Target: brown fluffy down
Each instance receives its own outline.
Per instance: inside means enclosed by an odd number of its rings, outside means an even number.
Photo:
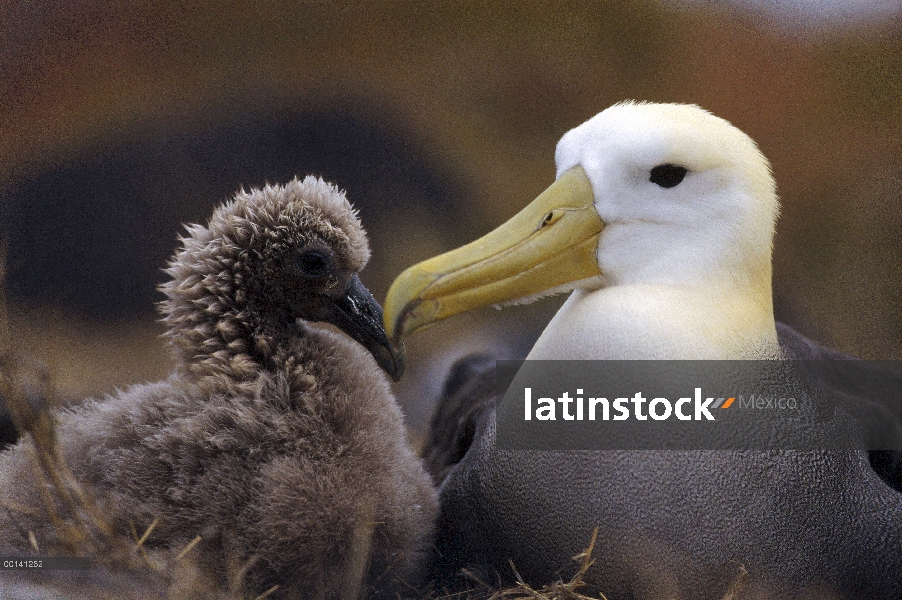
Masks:
[[[312,598],[358,598],[378,590],[389,595],[415,581],[432,541],[437,505],[435,489],[409,445],[401,414],[385,376],[365,349],[343,334],[298,320],[289,335],[260,328],[243,332],[243,342],[231,344],[260,367],[229,374],[222,352],[224,334],[210,347],[221,354],[203,370],[204,355],[187,356],[176,332],[169,332],[182,363],[166,381],[142,385],[56,413],[59,446],[72,472],[114,516],[117,530],[126,536],[132,524],[139,532],[160,519],[144,546],[177,550],[202,535],[199,553],[205,566],[226,585],[227,571],[253,564],[245,578],[250,590],[262,591],[278,584],[278,596]],[[305,239],[324,231],[332,244],[349,243],[335,252],[362,259],[351,265],[356,272],[368,256],[364,234],[343,195],[326,183],[311,178],[291,183],[292,195],[278,186],[241,194],[214,214],[210,229],[194,226],[185,249],[233,216],[236,203],[254,202],[280,214],[293,213]],[[0,498],[8,506],[30,507],[30,512],[0,508],[0,555],[34,554],[25,532],[32,531],[44,556],[58,549],[53,526],[41,512],[46,491],[36,480],[27,439],[0,455]],[[167,319],[171,326],[200,327],[204,307],[223,306],[222,298],[198,302],[194,318],[186,319],[183,305],[180,320]],[[185,250],[174,259],[168,272],[177,276]],[[209,277],[217,290],[230,289],[223,277]],[[319,199],[324,185],[328,186],[326,211]],[[174,294],[162,305],[171,312]],[[207,268],[233,264],[231,258]],[[294,199],[279,203],[280,194]],[[336,235],[350,226],[350,235]]]

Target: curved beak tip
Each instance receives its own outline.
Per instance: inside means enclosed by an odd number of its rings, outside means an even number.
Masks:
[[[402,337],[417,330],[423,321],[429,322],[429,318],[437,311],[437,304],[421,297],[422,293],[430,287],[439,276],[427,269],[421,269],[422,263],[408,268],[398,276],[392,284],[387,294],[384,306],[384,325],[388,336],[394,344],[399,344]]]
[[[410,327],[411,321],[411,317],[415,316],[414,312],[417,302],[413,301],[406,306],[400,313],[392,318],[390,324],[387,324],[386,331],[389,338],[392,344],[403,348],[403,344],[402,339],[412,332]]]
[[[317,316],[319,320],[331,323],[343,331],[369,351],[379,366],[395,381],[399,381],[403,374],[405,365],[404,348],[400,341],[390,341],[385,331],[383,310],[355,274],[350,280],[345,292],[335,297],[328,298],[327,309]]]
[[[400,381],[405,371],[406,363],[405,352],[405,348],[402,342],[398,341],[392,341],[392,353],[394,360],[394,370],[389,372],[389,374],[395,382]]]
[[[388,345],[381,348],[379,354],[375,357],[380,367],[396,382],[400,381],[404,373],[406,364],[405,357],[405,349],[402,342],[396,340],[388,343]]]

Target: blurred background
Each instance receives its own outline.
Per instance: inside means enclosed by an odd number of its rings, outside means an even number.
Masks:
[[[52,368],[60,398],[75,398],[165,376],[171,367],[155,318],[156,287],[183,223],[206,221],[214,206],[237,190],[313,173],[339,184],[358,208],[371,237],[374,258],[361,277],[380,301],[394,276],[410,264],[469,241],[502,223],[553,181],[555,144],[562,134],[615,102],[627,99],[700,104],[750,134],[772,162],[783,207],[774,248],[776,316],[822,343],[868,358],[902,359],[902,4],[896,1],[733,0],[729,2],[626,0],[603,2],[375,2],[369,3],[192,1],[4,0],[0,5],[0,201],[9,250],[7,285],[14,347]],[[414,430],[422,426],[451,360],[472,349],[503,358],[523,357],[563,297],[526,306],[456,317],[408,340],[408,375],[398,388]]]

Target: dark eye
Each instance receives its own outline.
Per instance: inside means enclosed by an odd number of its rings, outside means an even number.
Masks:
[[[307,251],[300,254],[297,259],[297,264],[305,276],[313,278],[321,277],[329,272],[330,260],[326,255],[318,251]]]
[[[680,166],[667,164],[660,165],[651,169],[649,181],[658,185],[664,188],[670,188],[675,186],[682,182],[687,173],[687,169]]]

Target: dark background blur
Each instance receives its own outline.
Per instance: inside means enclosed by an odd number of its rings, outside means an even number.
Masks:
[[[778,317],[825,344],[868,358],[902,357],[902,11],[828,17],[701,2],[376,2],[342,7],[330,2],[104,2],[96,0],[6,1],[0,4],[0,198],[9,244],[8,288],[15,348],[53,368],[61,397],[78,397],[164,376],[171,366],[153,312],[163,268],[184,222],[206,221],[213,207],[238,189],[313,173],[340,184],[360,211],[375,252],[361,278],[381,300],[394,276],[412,263],[470,240],[506,220],[554,179],[554,147],[561,134],[622,99],[698,103],[753,136],[773,165],[783,206],[775,249],[775,302]],[[455,318],[409,340],[409,376],[397,388],[416,427],[422,423],[449,361],[470,349],[488,350],[500,357],[522,357],[562,299]]]

